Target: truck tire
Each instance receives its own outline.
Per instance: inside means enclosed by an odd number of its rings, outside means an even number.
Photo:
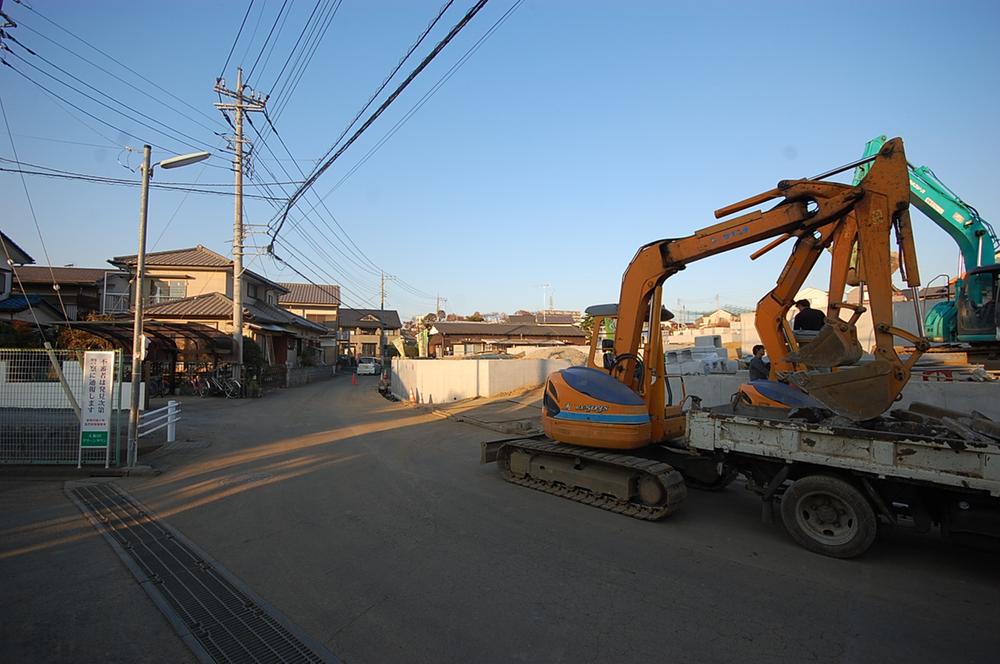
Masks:
[[[780,509],[782,520],[789,534],[802,546],[811,551],[836,558],[851,558],[861,555],[870,548],[876,536],[878,527],[877,517],[867,498],[855,487],[842,479],[828,475],[809,475],[796,480],[782,495]]]

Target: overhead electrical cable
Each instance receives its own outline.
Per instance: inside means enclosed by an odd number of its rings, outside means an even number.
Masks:
[[[217,119],[211,116],[148,78],[140,73],[66,28],[57,23],[29,5],[23,0],[12,0],[16,3],[24,7],[55,27],[69,35],[128,71],[185,106],[207,118],[211,121],[217,122]]]
[[[313,18],[322,1],[318,0],[317,1],[302,28],[299,34],[278,74],[269,89],[268,96],[273,92],[274,88],[280,80],[297,49],[304,35],[312,23]]]
[[[25,169],[0,167],[0,172],[5,172],[44,177],[55,179],[69,180],[109,185],[138,187],[142,186],[142,182],[93,175],[60,173],[56,172],[37,171]],[[233,197],[234,193],[230,191],[212,190],[186,186],[172,186],[154,182],[149,184],[149,188],[178,191],[187,191],[193,193]],[[243,193],[244,198],[259,200],[272,200],[283,201],[285,198],[272,197]]]
[[[284,0],[261,49],[256,58],[247,76],[248,81],[252,77],[261,58],[267,48],[273,34],[283,14],[288,3],[288,0]]]
[[[38,219],[30,195],[26,181],[23,174],[21,174],[21,181],[28,206],[45,258],[52,283],[52,287],[56,295],[65,321],[70,320],[60,291],[60,287],[56,279]],[[15,159],[18,159],[16,147],[3,101],[0,96],[0,107],[11,146]],[[28,295],[22,284],[21,288],[26,300]]]
[[[169,152],[180,152],[169,149],[155,143],[147,138],[140,137],[106,121],[76,105],[19,70],[0,56],[0,63],[10,68],[33,84],[95,120],[126,135],[149,144],[154,147]],[[30,66],[68,87],[72,87],[31,64],[13,52],[12,54],[20,59]],[[167,136],[170,139],[198,150],[202,149],[203,145],[191,145],[182,140]],[[159,134],[166,136],[166,134],[142,122],[126,116],[129,119],[150,129]],[[123,116],[126,115],[97,100],[93,100]],[[80,93],[90,98],[86,93]]]
[[[272,235],[272,243],[277,236],[290,210],[307,189],[311,187],[322,174],[363,134],[409,85],[472,19],[489,0],[479,0],[421,62],[367,120],[355,132],[341,147],[320,166],[313,173],[290,198],[286,205],[280,222]]]
[[[197,149],[204,147],[205,143],[198,139],[140,111],[86,82],[19,42],[17,43],[30,54],[38,58],[50,66],[98,94],[144,118],[163,127],[168,131],[184,138],[179,140],[178,138],[135,119],[126,113],[110,106],[36,66],[15,52],[9,51],[13,56],[65,86],[74,90],[101,105],[131,120],[171,138],[184,143],[183,139],[193,141],[186,144]]]
[[[216,134],[218,129],[209,126],[178,108],[177,104],[166,101],[150,93],[111,71],[101,65],[69,48],[63,44],[19,21],[18,27],[26,29],[83,61],[118,81],[129,86],[137,92],[153,100],[188,120]],[[214,118],[209,118],[212,120],[218,124]]]
[[[224,65],[220,73],[218,78],[223,78],[231,60],[232,55],[238,42],[254,3],[254,0],[250,0],[247,9],[241,22],[238,31],[228,54]]]
[[[467,50],[465,54],[448,69],[439,79],[393,126],[368,152],[345,173],[322,198],[324,200],[340,187],[348,179],[365,163],[412,118],[475,53],[491,35],[495,32],[525,0],[517,0],[491,27],[488,31]]]

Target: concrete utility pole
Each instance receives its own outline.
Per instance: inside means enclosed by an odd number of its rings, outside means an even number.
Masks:
[[[384,361],[386,344],[385,343],[384,326],[384,315],[385,293],[385,275],[384,271],[380,271],[381,276],[380,297],[380,317],[379,315],[380,327],[379,355]]]
[[[242,294],[243,254],[243,143],[243,121],[245,112],[264,112],[267,99],[252,91],[244,91],[242,68],[237,68],[236,91],[225,88],[223,79],[218,79],[213,90],[223,96],[233,99],[232,103],[215,103],[216,108],[224,111],[229,110],[234,111],[234,127],[235,131],[234,146],[235,201],[233,252],[233,362],[236,374],[234,378],[239,378],[243,357],[243,317]]]
[[[147,218],[148,210],[148,192],[151,175],[151,145],[144,145],[144,152],[142,170],[142,182],[138,239],[138,248],[136,264],[135,284],[132,368],[130,390],[130,408],[127,441],[126,464],[131,467],[135,465],[137,459],[139,406],[143,342],[142,338],[143,322],[144,288]]]

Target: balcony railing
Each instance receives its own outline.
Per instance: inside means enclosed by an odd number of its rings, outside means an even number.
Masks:
[[[105,314],[111,314],[128,313],[130,305],[130,293],[105,292],[104,297],[104,301],[102,311]]]

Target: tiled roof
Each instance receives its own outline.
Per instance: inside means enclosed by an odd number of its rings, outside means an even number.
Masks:
[[[105,273],[116,273],[114,269],[96,268],[61,267],[38,266],[21,266],[17,270],[20,280],[27,284],[53,284],[53,275],[56,283],[78,285],[93,285],[103,280]]]
[[[576,337],[585,338],[586,334],[580,328],[570,325],[550,325],[472,322],[438,322],[434,324],[432,329],[441,334],[450,335],[473,336],[478,335],[516,337]]]
[[[340,308],[338,312],[338,325],[342,328],[380,329],[380,320],[385,329],[391,330],[400,329],[402,325],[397,311],[393,310],[363,309],[350,309]],[[371,317],[375,320],[365,320]]]
[[[231,261],[224,256],[206,248],[201,245],[191,248],[147,253],[145,263],[147,267],[186,267],[225,268],[231,266]],[[135,265],[137,258],[136,254],[112,258],[109,262],[115,265],[130,266]]]
[[[0,300],[0,312],[9,313],[18,313],[27,309],[31,306],[39,306],[44,304],[42,297],[36,294],[26,295],[14,294],[5,299]]]
[[[149,306],[145,309],[146,315],[152,318],[208,319],[231,320],[233,309],[233,302],[229,297],[217,292],[184,298]],[[245,322],[252,323],[292,325],[309,329],[319,333],[327,333],[327,328],[321,324],[315,323],[278,307],[257,301],[245,303],[244,307],[248,312]]]
[[[5,247],[9,256],[13,263],[17,265],[28,264],[32,264],[36,261],[20,247],[10,238],[0,230],[0,240],[2,240],[2,247],[0,247],[0,258],[2,258],[3,265],[6,267],[7,256],[4,252],[3,247]]]
[[[281,286],[289,291],[278,299],[281,304],[310,304],[338,306],[340,302],[340,287],[336,285],[321,285],[281,282]]]

